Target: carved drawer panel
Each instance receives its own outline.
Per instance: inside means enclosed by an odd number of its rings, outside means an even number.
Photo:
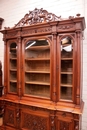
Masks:
[[[58,117],[69,118],[73,118],[73,114],[71,113],[58,111],[57,113]]]
[[[22,110],[21,115],[21,129],[23,130],[27,129],[25,130],[49,130],[49,115],[48,115],[44,113],[45,114],[41,113],[43,114],[32,111],[29,111],[29,112],[25,110]]]

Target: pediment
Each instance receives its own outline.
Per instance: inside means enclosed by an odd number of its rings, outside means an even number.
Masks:
[[[48,22],[53,21],[57,21],[61,19],[61,16],[59,16],[59,17],[52,13],[47,12],[49,11],[43,10],[43,8],[39,9],[35,8],[33,11],[29,11],[29,13],[24,16],[25,17],[21,19],[15,26],[15,27],[19,27],[32,25],[40,23]]]
[[[70,16],[67,18],[61,18],[61,16],[56,16],[55,14],[51,13],[50,13],[46,10],[42,9],[44,8],[39,9],[35,8],[33,11],[29,11],[29,13],[25,14],[25,16],[16,24],[12,27],[13,28],[24,27],[38,24],[43,23],[52,22],[56,21],[71,20],[72,22],[73,23],[74,23],[73,19],[81,17],[80,16],[80,14],[77,14],[76,17],[72,16]],[[64,26],[66,25],[62,25],[58,27],[60,28],[58,29],[65,29],[72,28],[72,25],[67,26],[69,25]],[[9,27],[4,27],[5,30],[10,29],[12,29]]]

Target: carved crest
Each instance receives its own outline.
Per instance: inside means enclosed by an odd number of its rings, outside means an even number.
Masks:
[[[44,8],[39,9],[35,8],[33,11],[29,11],[29,14],[27,14],[23,17],[25,18],[23,18],[14,26],[17,27],[25,26],[29,25],[27,26],[34,24],[41,23],[45,22],[54,21],[60,20],[61,17],[59,16],[58,18],[55,14],[49,13],[48,12],[48,11],[42,9]]]

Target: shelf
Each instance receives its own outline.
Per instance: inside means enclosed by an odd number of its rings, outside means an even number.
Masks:
[[[61,87],[72,87],[72,84],[61,84]]]
[[[65,71],[67,72],[61,72],[61,74],[73,74],[73,72],[69,72]]]
[[[46,86],[50,85],[50,83],[42,82],[30,81],[24,82],[27,84],[31,84],[42,85],[48,85]]]
[[[25,50],[41,50],[50,49],[50,46],[33,46],[27,49]]]
[[[10,80],[10,82],[15,83],[17,83],[17,80]]]
[[[49,58],[27,58],[24,60],[31,61],[47,61],[51,59]]]
[[[10,48],[10,50],[17,50],[17,48]]]
[[[71,44],[68,43],[64,44],[60,44],[64,47],[66,47],[70,45]]]
[[[73,58],[61,58],[61,60],[73,60]]]
[[[48,71],[24,71],[27,73],[41,73],[44,74],[42,73],[46,74],[44,73],[50,74],[50,72]]]
[[[17,58],[10,58],[10,60],[17,60]]]
[[[10,71],[15,71],[16,73],[17,69],[10,69]]]

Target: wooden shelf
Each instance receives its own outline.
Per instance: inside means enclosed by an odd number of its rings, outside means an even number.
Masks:
[[[61,58],[61,60],[73,60],[73,58]]]
[[[17,50],[17,48],[10,48],[10,50]]]
[[[38,60],[42,61],[46,61],[51,59],[49,58],[27,58],[24,60],[31,61],[40,61]]]
[[[67,72],[61,72],[61,74],[73,74],[73,72],[69,72],[65,71]]]
[[[10,60],[17,60],[17,58],[10,58]]]
[[[17,69],[10,69],[10,71],[15,71],[16,73]]]
[[[10,82],[15,83],[17,83],[17,80],[10,80]]]
[[[41,50],[50,49],[50,46],[46,45],[48,46],[33,46],[25,50]]]
[[[41,73],[44,74],[42,73],[46,74],[44,73],[50,74],[50,71],[24,71],[27,73]]]
[[[24,83],[28,84],[32,84],[41,85],[48,85],[46,86],[50,85],[50,83],[44,82],[32,81],[28,81]]]
[[[60,84],[62,88],[63,87],[72,87],[72,84],[62,84],[64,83]]]

